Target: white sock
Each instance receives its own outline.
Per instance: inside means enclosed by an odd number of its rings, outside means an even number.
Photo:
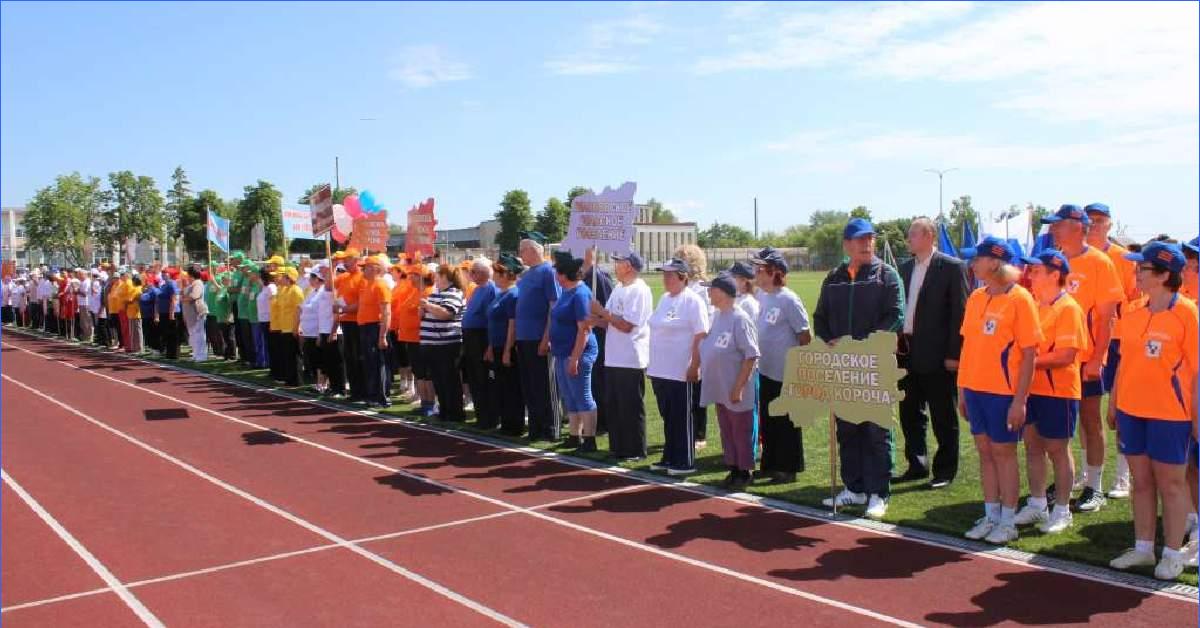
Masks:
[[[1128,482],[1130,478],[1130,472],[1126,456],[1119,454],[1117,459],[1116,474],[1116,478],[1118,482],[1123,481]]]
[[[1003,526],[1013,526],[1013,523],[1015,515],[1015,509],[1012,508],[1002,507],[1000,513],[1000,524]]]
[[[1101,492],[1103,464],[1095,466],[1091,465],[1087,465],[1086,486],[1090,487],[1097,492]]]
[[[1053,509],[1053,516],[1060,517],[1065,515],[1069,515],[1069,505],[1054,504]]]
[[[1135,540],[1135,550],[1142,553],[1154,554],[1154,541],[1150,540]]]
[[[1047,501],[1046,497],[1038,497],[1030,496],[1027,500],[1027,506],[1039,510],[1043,511],[1047,509]]]
[[[984,505],[985,511],[985,516],[989,521],[996,522],[1000,521],[1000,513],[1001,507],[999,503],[985,503]]]
[[[1198,514],[1195,512],[1191,512],[1187,514],[1187,525],[1189,529],[1197,527],[1198,518]]]
[[[1169,557],[1176,557],[1180,555],[1179,549],[1173,549],[1164,545],[1162,552],[1162,558],[1165,559]]]

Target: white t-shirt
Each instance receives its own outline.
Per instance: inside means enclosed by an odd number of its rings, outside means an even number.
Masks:
[[[647,323],[653,311],[652,294],[648,286],[642,279],[638,278],[628,286],[618,283],[613,289],[605,306],[614,316],[618,316],[635,327],[631,332],[626,333],[609,324],[605,337],[605,366],[627,368],[645,369],[649,363],[650,333]]]
[[[263,323],[270,321],[270,306],[271,300],[278,292],[277,284],[271,283],[265,285],[256,298],[256,303],[258,322]]]
[[[28,304],[28,294],[26,288],[18,284],[12,289],[12,301],[14,306],[20,309],[24,309]]]
[[[687,371],[691,361],[691,349],[694,336],[707,331],[709,324],[708,307],[695,291],[684,288],[676,297],[664,292],[654,313],[650,318],[648,324],[650,331],[650,358],[646,375],[676,381],[686,381]]]
[[[102,281],[98,278],[92,278],[88,280],[88,285],[86,290],[87,294],[87,309],[93,313],[99,313],[102,307],[101,299],[102,285]]]
[[[760,306],[757,295],[745,294],[740,294],[736,297],[735,306],[745,312],[752,323],[756,322],[758,318],[760,310]]]

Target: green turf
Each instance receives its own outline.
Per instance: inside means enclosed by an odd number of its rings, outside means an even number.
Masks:
[[[893,485],[893,495],[884,521],[956,536],[961,535],[982,514],[977,455],[967,427],[963,422],[960,431],[960,461],[958,477],[950,487],[936,491],[923,490],[921,482]],[[1073,527],[1060,535],[1044,535],[1031,528],[1023,529],[1021,538],[1010,546],[1017,549],[1103,566],[1132,543],[1132,521],[1129,500],[1110,500],[1102,510],[1093,514],[1076,513]],[[810,506],[820,506],[820,501],[830,494],[829,427],[822,425],[804,430],[806,469],[794,484],[779,486],[753,485],[749,493]],[[697,453],[697,474],[688,479],[703,484],[716,485],[726,473],[721,457],[721,445],[714,411],[709,411],[707,448]],[[650,462],[657,460],[664,440],[661,417],[654,401],[652,390],[647,385],[647,426],[650,455],[644,462],[622,465],[647,472]],[[263,371],[243,369],[235,364],[215,360],[200,365],[184,360],[178,364],[266,386],[273,385]],[[814,310],[822,273],[796,273],[789,276],[789,286],[799,295],[810,312]],[[897,472],[903,471],[903,437],[897,423],[895,431]],[[1111,486],[1114,473],[1115,445],[1110,437],[1110,453],[1105,473],[1105,486]],[[511,439],[538,448],[568,452],[554,443]],[[662,290],[661,277],[651,273],[646,278],[657,299]],[[607,449],[607,437],[598,438],[599,452],[585,457],[599,461],[604,459]],[[474,432],[473,424],[445,424],[430,419],[429,423]],[[396,405],[384,413],[403,417],[412,408]],[[1196,585],[1196,570],[1188,568],[1180,582]],[[929,435],[930,452],[937,445]],[[1144,575],[1152,575],[1152,568],[1139,571]],[[505,438],[493,432],[487,432],[490,437]]]

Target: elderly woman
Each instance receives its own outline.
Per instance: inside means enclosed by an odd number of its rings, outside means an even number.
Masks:
[[[420,345],[421,317],[420,302],[433,293],[436,271],[436,266],[417,263],[406,272],[406,281],[411,288],[404,292],[403,299],[393,307],[393,315],[399,317],[396,327],[396,336],[407,359],[408,366],[413,382],[413,392],[419,405],[415,412],[419,416],[429,417],[435,413],[436,397],[425,358]]]
[[[494,427],[490,420],[483,417],[493,417],[497,414],[494,409],[488,406],[490,399],[488,392],[488,365],[482,360],[489,346],[488,335],[488,310],[496,295],[497,289],[492,279],[493,271],[491,261],[483,256],[471,262],[469,268],[469,279],[474,288],[468,298],[462,321],[463,337],[463,369],[475,409],[476,421],[484,427]]]
[[[204,362],[208,359],[205,325],[207,317],[207,306],[204,300],[205,284],[201,277],[201,270],[193,265],[188,271],[189,281],[183,289],[181,296],[182,312],[188,335],[188,341],[192,351],[192,359],[197,362]]]
[[[520,260],[512,254],[504,253],[493,267],[497,292],[488,309],[488,347],[482,359],[489,366],[487,414],[479,414],[480,428],[491,429],[498,424],[502,432],[511,436],[521,436],[524,431],[524,401],[522,396],[515,347],[515,315],[518,290],[516,283],[524,267]]]
[[[551,354],[554,358],[555,376],[560,396],[566,408],[569,424],[569,436],[565,444],[581,453],[597,451],[595,439],[597,408],[591,389],[591,377],[598,351],[598,346],[589,321],[592,295],[591,289],[580,280],[583,260],[561,250],[555,254],[555,274],[561,293],[550,314],[550,330]]]
[[[745,312],[736,306],[737,287],[732,273],[722,272],[708,284],[709,299],[715,310],[712,326],[699,347],[702,383],[701,404],[706,406],[715,404],[723,449],[723,459],[730,471],[724,482],[725,487],[739,492],[749,484],[755,463],[754,454],[758,439],[754,412],[755,400],[750,382],[759,354],[755,325]]]
[[[697,294],[705,304],[710,320],[714,313],[713,305],[708,301],[708,292],[703,283],[707,280],[707,259],[703,249],[693,243],[677,247],[673,256],[682,260],[688,265],[687,288]],[[695,441],[695,448],[702,451],[707,445],[707,409],[699,403],[702,382],[696,381],[691,384],[691,398],[693,405],[690,410],[690,415],[693,427],[693,437]]]
[[[690,411],[696,404],[692,397],[693,386],[699,379],[699,345],[709,327],[708,307],[696,292],[687,288],[689,265],[678,257],[661,266],[665,290],[655,311],[649,319],[650,339],[650,359],[647,370],[664,424],[665,441],[662,460],[650,466],[652,470],[665,470],[671,475],[687,475],[695,472],[693,426]]]
[[[465,418],[459,362],[462,350],[463,283],[460,273],[455,266],[444,264],[439,266],[435,278],[434,292],[420,301],[421,322],[420,335],[421,350],[425,357],[439,406],[438,419],[445,421],[463,422]]]
[[[278,281],[279,289],[274,302],[278,319],[277,323],[280,335],[277,339],[279,355],[282,362],[280,371],[285,385],[294,387],[300,385],[299,374],[300,342],[298,331],[301,308],[305,296],[298,285],[299,273],[297,269],[289,266],[280,269]]]
[[[739,261],[732,264],[728,270],[737,285],[737,296],[735,300],[735,305],[746,313],[752,322],[756,322],[760,312],[760,305],[758,299],[760,292],[755,282],[756,276],[755,268],[749,262]]]

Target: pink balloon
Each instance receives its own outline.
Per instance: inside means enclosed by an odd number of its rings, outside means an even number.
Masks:
[[[342,204],[333,204],[334,224],[331,232],[335,241],[344,242],[348,239],[348,234],[352,231],[353,219],[348,213]]]
[[[351,194],[344,198],[342,204],[346,212],[352,219],[357,218],[363,215],[362,207],[357,194]]]
[[[345,243],[348,239],[348,235],[342,232],[338,228],[335,224],[332,228],[330,233],[335,241],[339,243]]]

